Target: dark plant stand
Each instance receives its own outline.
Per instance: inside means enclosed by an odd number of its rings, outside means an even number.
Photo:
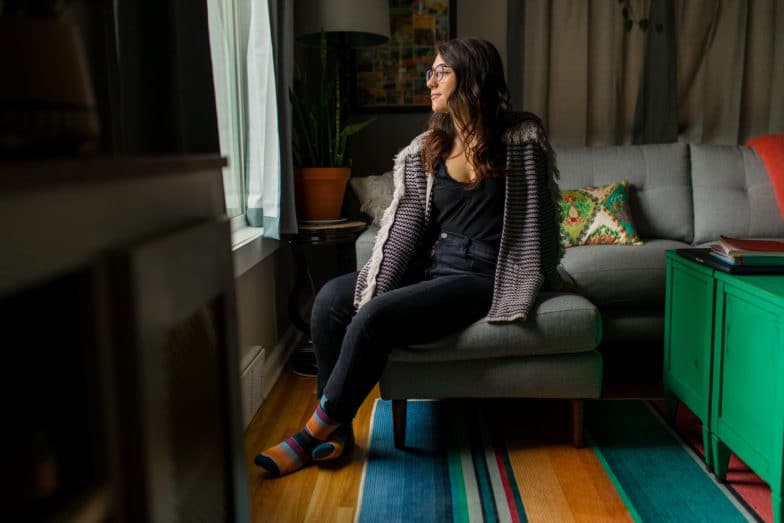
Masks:
[[[306,345],[297,350],[292,358],[292,365],[295,373],[302,376],[315,376],[317,372],[317,365],[311,339],[310,326],[308,322],[300,313],[300,296],[309,278],[309,271],[305,254],[308,249],[317,249],[321,247],[340,246],[352,246],[346,256],[354,257],[353,245],[359,235],[368,227],[364,221],[344,221],[339,223],[311,224],[298,224],[299,233],[283,236],[291,247],[296,266],[296,277],[288,300],[288,312],[290,320],[299,330],[305,334],[307,341]],[[317,291],[314,285],[313,291],[314,297]]]

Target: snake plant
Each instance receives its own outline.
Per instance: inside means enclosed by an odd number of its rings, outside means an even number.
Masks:
[[[372,123],[374,119],[352,124],[345,123],[345,103],[340,86],[340,58],[335,62],[334,75],[327,68],[327,50],[326,34],[321,32],[320,55],[321,74],[318,82],[311,82],[305,77],[295,79],[289,94],[293,109],[294,132],[293,149],[295,165],[302,167],[350,167],[350,161],[346,153],[348,139]]]

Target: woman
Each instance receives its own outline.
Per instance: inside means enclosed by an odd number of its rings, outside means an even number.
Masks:
[[[336,459],[353,443],[352,418],[383,372],[390,351],[396,346],[431,342],[483,318],[499,323],[526,319],[541,286],[558,286],[556,267],[560,259],[558,197],[552,153],[539,119],[530,114],[512,114],[500,56],[491,42],[466,37],[439,44],[432,68],[425,72],[433,110],[428,129],[396,156],[394,172],[395,187],[392,202],[384,214],[371,258],[359,272],[337,277],[326,284],[317,295],[312,311],[311,331],[318,364],[319,406],[301,432],[258,455],[254,462],[276,476],[296,471],[312,460]]]

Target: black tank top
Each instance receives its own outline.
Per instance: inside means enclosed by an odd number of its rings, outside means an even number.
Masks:
[[[441,163],[436,173],[433,197],[433,222],[439,232],[456,233],[478,240],[490,242],[497,246],[500,242],[503,219],[505,192],[505,177],[485,178],[475,189],[467,189],[467,183],[462,183],[450,177],[447,172],[445,162]]]

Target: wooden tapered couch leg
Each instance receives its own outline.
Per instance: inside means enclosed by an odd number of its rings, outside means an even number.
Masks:
[[[582,448],[584,445],[583,433],[584,411],[584,400],[580,399],[571,399],[572,423],[572,437],[574,448]]]
[[[404,398],[403,400],[392,400],[393,427],[394,439],[394,445],[396,449],[403,449],[405,446],[406,422],[407,402]]]

